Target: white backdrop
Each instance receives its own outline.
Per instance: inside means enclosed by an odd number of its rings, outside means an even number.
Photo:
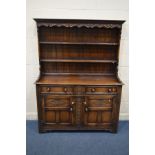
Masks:
[[[35,84],[34,84],[38,77],[39,73],[38,49],[37,42],[37,31],[35,22],[32,18],[55,18],[62,19],[60,18],[71,19],[92,19],[123,20],[127,20],[123,25],[121,41],[120,50],[119,74],[120,79],[126,84],[123,87],[121,104],[120,119],[128,119],[128,113],[129,93],[128,86],[129,82],[128,75],[128,70],[129,66],[128,61],[129,50],[128,43],[128,4],[128,0],[27,0],[27,15],[26,19],[27,24],[26,26],[27,30],[26,35],[27,33],[26,40],[26,56],[27,54],[26,63],[26,69],[27,73],[26,84],[26,100],[27,106],[26,104],[27,110],[26,108],[27,119],[37,119],[36,93],[35,88]]]

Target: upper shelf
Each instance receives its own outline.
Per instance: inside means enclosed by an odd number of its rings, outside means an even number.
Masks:
[[[39,61],[44,62],[76,62],[91,63],[117,63],[117,60],[94,60],[90,59],[92,60],[88,59],[90,60],[86,59],[88,60],[82,59],[84,60],[76,59],[42,59]]]
[[[109,43],[107,42],[108,43],[104,42],[54,42],[56,41],[52,42],[54,41],[50,42],[52,41],[49,42],[45,41],[47,42],[43,41],[38,42],[41,44],[62,44],[75,45],[113,45],[114,46],[119,44],[117,43]]]

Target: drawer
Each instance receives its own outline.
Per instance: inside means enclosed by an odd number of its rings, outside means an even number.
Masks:
[[[44,105],[46,107],[55,107],[59,108],[66,107],[70,107],[71,102],[71,98],[69,97],[63,96],[59,96],[47,95],[45,96],[44,97],[44,102],[45,100]]]
[[[86,99],[86,105],[88,105],[90,107],[112,107],[113,101],[113,100],[115,96],[107,95],[103,96],[99,95],[100,96],[88,96]]]
[[[71,87],[65,86],[67,87],[63,86],[65,87],[59,86],[45,86],[41,87],[40,91],[41,93],[45,93],[60,94],[64,94],[69,95],[73,94],[73,88]]]
[[[90,86],[92,87],[87,87],[86,90],[86,94],[98,94],[111,93],[117,93],[117,87],[96,87]]]

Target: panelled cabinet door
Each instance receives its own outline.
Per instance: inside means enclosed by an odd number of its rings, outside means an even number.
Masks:
[[[83,105],[84,120],[83,120],[85,128],[86,127],[90,127],[94,128],[96,127],[107,128],[111,128],[111,127],[113,120],[113,107],[115,103],[115,99],[114,101],[115,96],[108,95],[104,96],[103,96],[97,95],[99,96],[90,96],[86,97],[85,101]]]
[[[54,125],[59,126],[65,125],[65,126],[69,125],[70,126],[74,125],[74,118],[75,108],[73,104],[72,103],[72,97],[68,96],[61,96],[47,95],[43,95],[41,99],[41,108],[42,114],[41,118],[44,124],[49,125]]]

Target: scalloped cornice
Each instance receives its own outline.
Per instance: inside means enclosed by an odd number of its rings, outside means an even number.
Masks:
[[[38,27],[43,27],[41,26],[48,27],[65,27],[70,28],[75,27],[79,28],[83,27],[90,28],[96,28],[94,27],[101,28],[110,28],[108,29],[119,28],[119,29],[123,26],[119,24],[79,24],[75,23],[77,24],[72,23],[74,24],[70,23],[38,23],[38,25],[37,23]]]

